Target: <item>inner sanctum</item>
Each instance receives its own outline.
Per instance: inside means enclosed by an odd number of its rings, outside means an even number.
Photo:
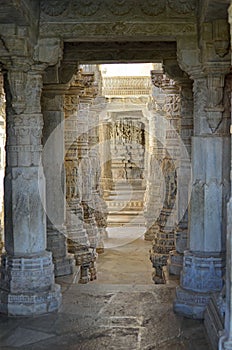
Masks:
[[[76,0],[2,0],[0,14],[0,317],[0,348],[47,349],[137,349],[232,350],[231,225],[231,42],[232,5],[229,0],[140,0],[134,1]]]

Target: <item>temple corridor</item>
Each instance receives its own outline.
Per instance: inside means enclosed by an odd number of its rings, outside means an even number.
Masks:
[[[210,350],[232,350],[232,137],[231,95],[232,91],[231,49],[232,37],[232,0],[0,0],[0,278],[0,349],[6,350],[18,348],[24,350],[51,349],[200,350],[208,350],[207,337]]]

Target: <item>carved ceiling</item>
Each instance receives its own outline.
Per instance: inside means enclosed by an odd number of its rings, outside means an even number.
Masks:
[[[40,27],[40,35],[44,37],[55,34],[67,40],[91,40],[92,37],[98,40],[110,40],[113,38],[122,36],[126,41],[126,37],[133,38],[140,36],[142,40],[147,37],[157,35],[169,40],[179,34],[184,33],[191,34],[196,32],[196,24],[197,0],[118,0],[114,1],[104,0],[67,0],[63,1],[53,0],[41,0]]]
[[[51,66],[63,56],[63,67],[61,63],[60,70],[64,84],[78,63],[138,62],[160,62],[164,59],[176,59],[176,41],[178,45],[178,58],[182,63],[182,69],[188,71],[189,62],[198,64],[199,60],[198,43],[203,56],[212,61],[221,62],[228,53],[228,41],[223,33],[224,28],[218,19],[224,18],[227,26],[227,10],[230,0],[108,0],[2,0],[0,18],[0,53],[1,57],[34,55],[33,59],[47,63]],[[57,68],[48,68],[49,81],[55,81],[58,65]],[[69,62],[69,75],[64,65]],[[216,17],[217,21],[204,23]],[[52,57],[56,49],[57,54]]]

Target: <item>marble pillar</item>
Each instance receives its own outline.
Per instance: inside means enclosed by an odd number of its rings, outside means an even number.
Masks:
[[[215,65],[214,69],[210,68],[207,74],[199,70],[194,72],[193,76],[194,82],[193,88],[194,96],[194,135],[192,139],[192,191],[190,205],[189,242],[189,250],[184,251],[183,267],[180,285],[177,289],[174,310],[180,313],[193,318],[203,318],[205,309],[213,293],[220,292],[223,286],[223,278],[225,271],[226,210],[224,204],[227,200],[229,191],[229,177],[230,139],[228,133],[228,118],[224,112],[223,95],[226,74]]]
[[[177,223],[175,231],[175,250],[169,252],[168,265],[170,274],[179,275],[182,269],[183,263],[183,256],[184,252],[187,248],[188,230],[188,214],[190,195],[191,167],[191,139],[193,132],[193,101],[192,84],[190,80],[183,81],[183,78],[180,82],[180,102],[181,106],[180,111],[180,136],[181,140],[180,149],[180,161],[178,170],[177,202]]]
[[[224,300],[224,330],[221,335],[218,346],[219,350],[232,350],[232,188],[230,188],[230,198],[227,205],[227,235],[226,242],[227,246],[226,263],[226,280]],[[232,4],[231,4],[228,11],[229,15],[230,31],[230,39],[232,42]],[[230,179],[232,182],[232,157],[230,157]],[[231,101],[232,82],[230,79],[229,94],[230,103]],[[230,105],[230,125],[232,123],[231,104]],[[232,130],[229,131],[232,133]]]
[[[107,118],[102,118],[100,119],[99,128],[99,148],[100,152],[101,168],[101,185],[103,192],[103,194],[105,198],[109,197],[113,184],[111,166],[111,145],[110,147],[111,134],[112,122]]]
[[[59,308],[61,301],[60,286],[54,283],[54,268],[51,252],[46,251],[45,182],[41,160],[42,147],[41,142],[43,123],[40,100],[42,88],[42,71],[39,66],[33,67],[26,64],[26,58],[21,58],[7,72],[4,77],[4,81],[6,97],[6,166],[4,187],[5,193],[4,199],[5,217],[5,246],[6,252],[2,255],[0,293],[0,312],[5,314],[31,316],[54,311]]]
[[[92,253],[90,250],[90,245],[86,229],[84,227],[84,218],[83,209],[81,205],[81,197],[80,190],[81,184],[80,179],[78,159],[78,145],[77,140],[79,135],[79,129],[77,115],[80,89],[77,84],[78,78],[70,85],[71,86],[65,97],[65,160],[66,182],[66,225],[68,241],[68,251],[74,255],[77,265],[81,267],[80,283],[88,283],[90,279],[89,269],[92,258]]]
[[[73,273],[74,265],[74,258],[69,254],[67,254],[65,218],[66,204],[65,191],[66,193],[64,163],[64,113],[63,109],[64,99],[64,87],[62,90],[62,86],[53,86],[45,85],[43,90],[42,101],[42,108],[44,120],[43,137],[44,150],[43,153],[43,162],[46,181],[46,203],[47,225],[47,250],[51,251],[53,256],[53,261],[55,269],[55,276],[69,275]]]
[[[159,229],[157,219],[158,218],[163,205],[165,186],[162,173],[161,166],[165,153],[165,133],[164,131],[165,127],[164,123],[165,119],[163,116],[162,110],[160,107],[164,102],[164,94],[159,91],[159,94],[155,96],[154,101],[150,109],[149,128],[148,168],[147,182],[144,200],[145,203],[144,208],[144,212],[146,231],[144,236],[145,240],[152,241],[155,239],[157,230]]]
[[[159,161],[165,185],[165,191],[163,199],[163,205],[160,211],[158,218],[153,226],[154,238],[150,257],[155,271],[153,278],[155,283],[162,283],[163,281],[162,267],[166,265],[169,254],[169,252],[175,248],[175,228],[177,217],[176,203],[177,185],[177,172],[179,157],[180,141],[178,135],[180,125],[180,105],[179,88],[172,79],[170,79],[164,74],[155,72],[153,76],[153,83],[162,89],[164,94],[163,109],[164,116],[163,128],[165,135],[162,153],[163,158]]]
[[[97,224],[98,230],[98,240],[96,249],[98,253],[104,253],[104,239],[108,236],[106,228],[107,228],[107,217],[108,209],[105,201],[103,198],[103,191],[101,187],[101,167],[99,149],[99,115],[101,111],[105,106],[105,98],[96,98],[91,108],[89,122],[89,156],[91,165],[92,181],[92,193],[94,209],[94,216]]]
[[[79,167],[80,181],[81,205],[83,209],[84,227],[86,230],[92,252],[91,268],[90,271],[91,277],[90,275],[91,280],[96,278],[96,268],[95,264],[96,258],[96,249],[98,245],[98,241],[99,233],[97,225],[94,214],[94,205],[92,189],[93,187],[93,176],[92,172],[93,168],[90,160],[89,153],[89,121],[90,103],[91,101],[86,98],[80,101],[77,117],[79,131],[78,146],[78,155]]]

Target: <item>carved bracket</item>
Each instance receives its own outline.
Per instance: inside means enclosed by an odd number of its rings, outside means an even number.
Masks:
[[[48,65],[55,65],[59,62],[62,57],[63,49],[60,39],[56,38],[41,38],[43,39],[39,39],[34,52],[34,57],[33,57],[36,62],[45,63]]]

